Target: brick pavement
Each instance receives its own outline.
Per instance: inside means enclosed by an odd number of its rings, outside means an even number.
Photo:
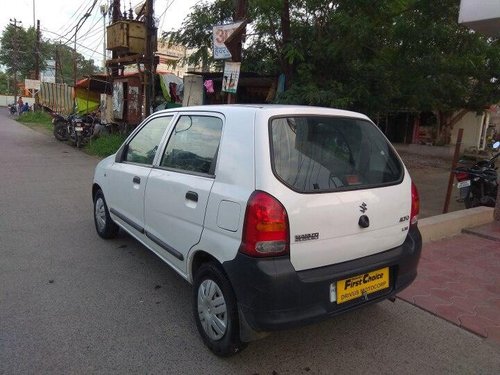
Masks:
[[[484,338],[495,345],[500,345],[500,222],[495,222],[453,237],[424,244],[416,281],[409,287],[400,293],[398,297],[447,320]]]

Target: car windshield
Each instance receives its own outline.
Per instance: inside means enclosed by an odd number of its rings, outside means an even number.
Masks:
[[[298,192],[309,193],[357,189],[382,186],[399,183],[403,176],[403,166],[384,137],[374,124],[365,120],[341,117],[305,116],[291,117],[275,118],[271,120],[270,130],[271,136],[271,153],[273,172],[285,185]]]

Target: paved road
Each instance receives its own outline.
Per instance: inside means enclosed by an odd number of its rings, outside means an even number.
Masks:
[[[480,338],[402,301],[386,302],[312,326],[277,333],[252,344],[242,353],[229,359],[220,359],[212,355],[200,342],[192,317],[190,286],[151,253],[125,235],[111,241],[98,239],[93,227],[90,183],[96,159],[14,122],[0,111],[0,374],[139,373],[234,374],[266,374],[401,373],[416,374],[471,373],[496,374],[500,372],[500,349],[489,345]]]

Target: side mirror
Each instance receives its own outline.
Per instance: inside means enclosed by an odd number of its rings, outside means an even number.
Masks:
[[[493,145],[494,146],[492,146],[494,150],[495,150],[499,148],[500,148],[500,141],[496,141]]]

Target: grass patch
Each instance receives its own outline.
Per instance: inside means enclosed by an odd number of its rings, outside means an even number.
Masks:
[[[121,134],[112,134],[108,135],[103,135],[96,139],[91,141],[90,143],[86,145],[86,150],[89,154],[94,155],[101,157],[106,157],[115,153],[124,141],[126,138],[126,136]]]
[[[29,111],[31,112],[26,112],[17,117],[16,120],[24,124],[30,125],[33,124],[40,125],[47,129],[53,131],[52,118],[48,113],[41,111]]]

